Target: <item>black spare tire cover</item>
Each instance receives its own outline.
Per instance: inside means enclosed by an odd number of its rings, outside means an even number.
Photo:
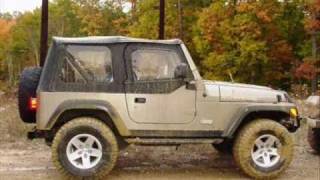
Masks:
[[[35,110],[31,110],[29,105],[30,101],[30,98],[35,97],[36,97],[36,92],[39,82],[42,68],[40,67],[28,67],[30,68],[25,68],[21,74],[19,83],[18,92],[18,101],[19,113],[22,120],[27,123],[35,123],[36,121],[36,112]]]

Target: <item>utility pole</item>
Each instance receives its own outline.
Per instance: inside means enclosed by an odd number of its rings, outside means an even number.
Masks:
[[[164,29],[165,31],[165,0],[160,0],[159,13],[160,13],[159,16],[159,37],[157,38],[161,39],[164,39],[165,34]]]
[[[182,41],[183,39],[184,34],[183,31],[183,13],[181,0],[178,0],[178,11],[179,15],[178,13],[179,21],[179,37]]]
[[[44,64],[46,58],[48,46],[48,0],[42,0],[42,5],[41,22],[41,31],[40,48],[40,66],[42,67]]]

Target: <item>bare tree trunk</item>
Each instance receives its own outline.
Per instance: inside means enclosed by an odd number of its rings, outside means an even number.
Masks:
[[[131,0],[131,9],[132,19],[135,20],[136,16],[136,8],[137,0]]]
[[[232,82],[234,82],[234,79],[232,74],[230,70],[228,70],[228,74],[231,81]]]
[[[66,20],[62,19],[61,27],[59,33],[58,32],[59,36],[64,36],[65,28],[65,21]]]
[[[8,82],[9,86],[12,86],[13,84],[14,76],[13,67],[12,56],[10,52],[9,52],[7,56],[7,61],[8,77]]]
[[[131,0],[132,10],[136,10],[136,8],[137,0]]]
[[[312,33],[312,56],[315,61],[317,61],[317,46],[316,37],[316,33]],[[317,91],[317,72],[315,76],[312,80],[311,83],[311,93],[314,95]]]
[[[21,72],[21,61],[18,61],[17,66],[18,67],[17,72],[15,77],[15,81],[16,80],[14,85],[16,86],[18,81],[17,81],[19,77],[19,75]]]
[[[39,65],[40,58],[39,55],[39,51],[37,45],[36,46],[37,42],[35,41],[36,37],[35,32],[31,29],[30,28],[28,33],[29,35],[29,41],[31,42],[29,42],[31,46],[34,56],[34,65],[37,66]]]

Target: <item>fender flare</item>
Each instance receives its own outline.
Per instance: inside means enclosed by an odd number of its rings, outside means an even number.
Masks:
[[[241,108],[235,115],[230,122],[227,127],[224,131],[222,136],[225,137],[232,137],[243,121],[249,114],[253,113],[266,112],[270,112],[283,113],[290,117],[290,112],[289,114],[290,108],[295,107],[294,105],[283,105],[279,106],[279,104],[274,104],[272,105],[251,105]]]
[[[128,134],[129,132],[122,120],[119,114],[111,104],[105,101],[99,100],[69,100],[65,101],[59,105],[51,116],[46,126],[46,129],[51,129],[58,121],[61,115],[65,112],[69,110],[79,110],[83,109],[88,110],[99,110],[104,112],[108,114],[110,117],[113,123],[117,129],[120,134]]]

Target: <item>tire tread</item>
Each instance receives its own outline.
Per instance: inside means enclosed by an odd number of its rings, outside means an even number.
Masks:
[[[277,122],[267,119],[257,119],[248,124],[241,129],[235,140],[233,151],[234,160],[238,166],[242,169],[244,173],[256,179],[271,179],[277,176],[287,168],[290,164],[293,158],[293,145],[294,145],[292,136],[287,129]],[[274,132],[279,136],[282,136],[285,140],[286,149],[281,156],[285,156],[286,160],[285,160],[283,165],[278,169],[270,172],[263,172],[256,169],[249,163],[251,159],[248,159],[252,157],[247,155],[251,152],[252,144],[255,139],[255,134],[259,131],[263,131],[266,130],[270,130]]]
[[[97,179],[101,179],[104,177],[112,170],[116,163],[119,151],[117,141],[115,136],[111,129],[104,123],[94,118],[88,117],[81,117],[72,120],[63,125],[56,134],[52,144],[52,158],[53,162],[57,168],[57,170],[61,173],[64,178],[69,179],[74,179],[81,178],[72,174],[63,167],[59,160],[58,147],[66,133],[71,129],[78,126],[90,126],[100,131],[101,135],[108,140],[111,145],[111,154],[110,163],[101,168],[98,172],[96,172],[92,178]]]

